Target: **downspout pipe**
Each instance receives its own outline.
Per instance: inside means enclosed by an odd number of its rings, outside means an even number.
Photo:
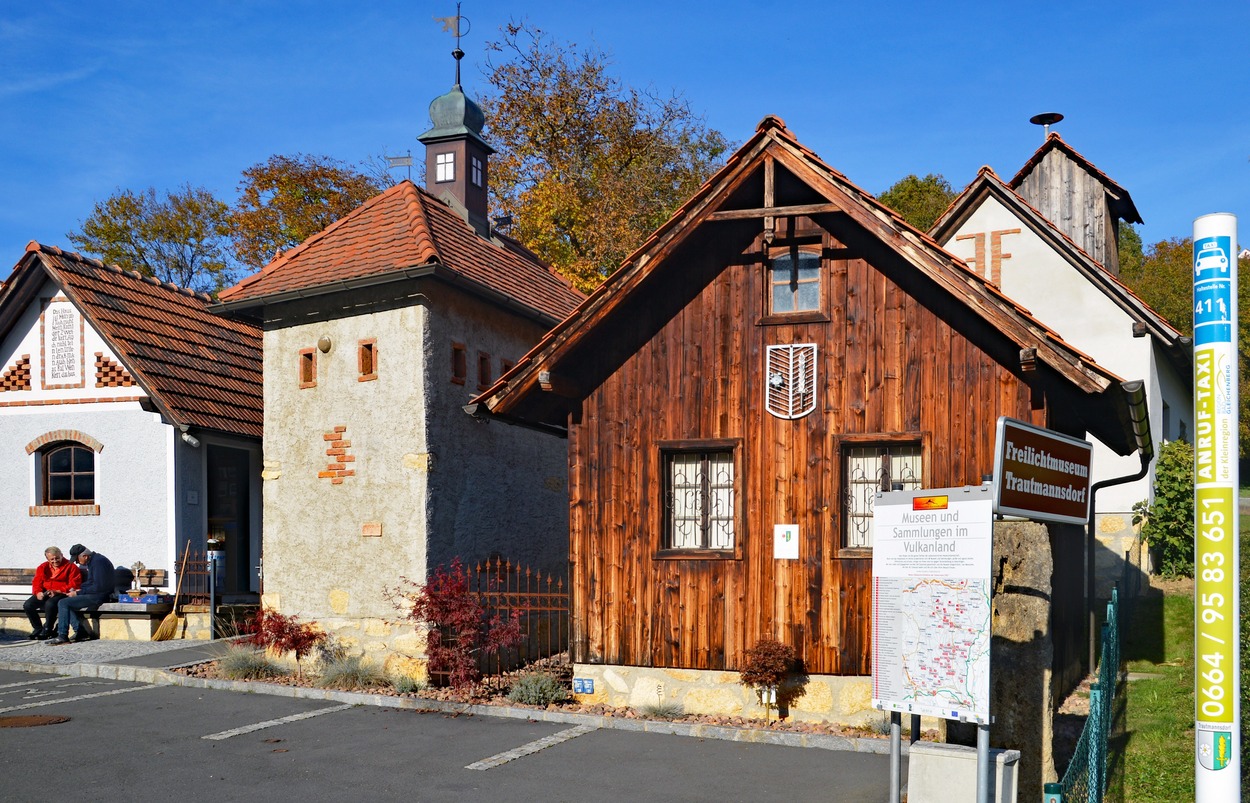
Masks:
[[[1098,643],[1096,622],[1097,618],[1095,601],[1096,500],[1098,491],[1104,488],[1125,484],[1144,478],[1148,473],[1154,454],[1153,440],[1150,433],[1149,418],[1143,381],[1122,382],[1122,387],[1128,397],[1130,422],[1141,463],[1140,469],[1134,474],[1104,480],[1094,483],[1090,489],[1090,506],[1087,527],[1086,574],[1086,595],[1088,622],[1088,670],[1091,674],[1095,671]]]

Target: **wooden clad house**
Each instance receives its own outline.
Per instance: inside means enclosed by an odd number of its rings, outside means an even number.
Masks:
[[[572,654],[577,676],[596,679],[594,696],[613,702],[655,703],[658,680],[690,710],[732,710],[746,706],[735,674],[744,651],[766,636],[795,647],[812,682],[805,703],[822,716],[862,721],[868,713],[871,620],[872,498],[877,489],[978,485],[992,472],[995,419],[1005,415],[1081,437],[1088,431],[1123,455],[1137,447],[1129,415],[1141,391],[1089,360],[983,279],[805,148],[776,117],[766,117],[739,151],[601,287],[471,406],[474,413],[566,430],[568,437],[573,615]],[[774,559],[774,527],[797,524],[799,559]],[[1079,562],[1079,535],[1070,546]]]

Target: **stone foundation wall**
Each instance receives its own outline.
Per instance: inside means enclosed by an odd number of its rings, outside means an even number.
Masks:
[[[1133,523],[1131,514],[1112,513],[1097,515],[1095,559],[1095,595],[1102,600],[1109,600],[1112,586],[1122,581],[1126,572],[1139,574],[1141,581],[1138,587],[1144,588],[1148,585],[1144,580],[1152,570],[1149,553],[1140,536],[1140,525]]]
[[[700,714],[765,718],[765,712],[754,691],[741,684],[737,671],[694,670],[608,665],[574,664],[574,678],[593,680],[594,693],[575,695],[579,702],[641,709],[659,704],[678,704],[687,714]],[[792,721],[828,722],[850,726],[874,727],[888,720],[888,715],[871,707],[871,678],[822,675],[810,675],[801,695],[782,711]],[[925,718],[923,728],[937,728],[937,721]]]

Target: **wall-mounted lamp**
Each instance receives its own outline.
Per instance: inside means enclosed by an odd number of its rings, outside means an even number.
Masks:
[[[201,442],[196,438],[185,431],[181,433],[181,439],[192,448],[199,448]]]
[[[317,348],[323,353],[328,353],[332,346],[332,342],[329,336],[323,335],[317,340]]]

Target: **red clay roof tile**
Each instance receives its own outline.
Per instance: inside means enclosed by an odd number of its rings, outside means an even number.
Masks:
[[[498,242],[482,238],[454,209],[408,181],[401,181],[295,248],[275,258],[264,269],[219,294],[223,302],[233,303],[331,283],[435,263],[469,280],[511,298],[555,320],[564,319],[583,298],[568,282],[519,245],[503,237]]]
[[[31,242],[26,252],[35,252],[47,273],[56,281],[149,393],[177,420],[172,423],[260,438],[263,423],[262,334],[258,326],[209,313],[210,297],[49,246]]]

